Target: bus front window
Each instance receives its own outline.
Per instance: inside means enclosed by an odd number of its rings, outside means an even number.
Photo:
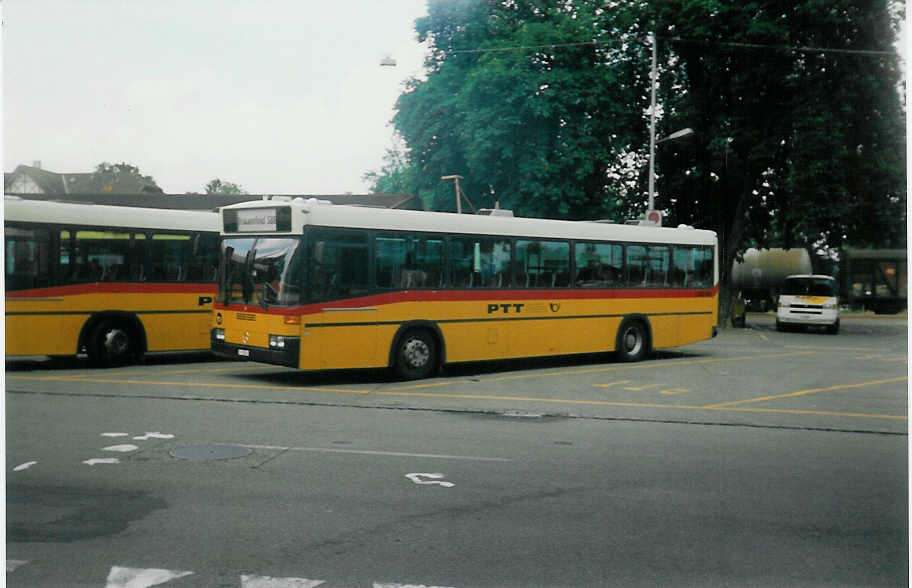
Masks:
[[[219,286],[219,299],[226,304],[254,304],[267,308],[271,306],[287,306],[299,303],[303,268],[299,251],[300,240],[292,238],[227,238],[222,243],[222,259],[223,271]]]

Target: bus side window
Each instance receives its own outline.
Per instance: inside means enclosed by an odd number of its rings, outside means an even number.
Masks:
[[[366,295],[369,291],[369,282],[370,266],[368,252],[368,239],[366,234],[352,231],[344,231],[320,230],[313,233],[310,241],[308,261],[310,265],[309,274],[312,278],[309,291],[311,300],[328,300],[354,296]]]
[[[78,282],[111,281],[123,281],[129,279],[128,262],[129,264],[131,242],[129,233],[109,231],[80,230],[75,233],[74,247],[71,251],[72,255],[71,262],[73,270],[72,279]],[[60,267],[65,267],[62,262]]]
[[[205,282],[214,281],[216,277],[213,268],[218,266],[218,240],[217,235],[208,233],[197,233],[192,236],[191,245],[191,254],[186,264],[187,273],[183,277],[183,281],[194,282]]]
[[[154,233],[152,237],[149,250],[150,260],[149,266],[151,275],[147,276],[147,281],[157,281],[174,282],[185,281],[192,258],[192,240],[190,234],[164,233]]]
[[[646,247],[639,245],[627,245],[625,249],[626,257],[625,263],[627,270],[627,287],[642,287],[645,281],[648,261],[647,258]]]
[[[473,275],[473,267],[474,247],[471,239],[459,238],[451,238],[449,244],[449,257],[451,278],[450,279],[450,284],[452,288],[468,288],[472,287]]]
[[[690,255],[690,248],[682,246],[674,246],[672,252],[672,261],[669,280],[671,287],[687,287],[687,277],[688,262]]]
[[[580,288],[613,288],[623,285],[624,250],[623,245],[615,243],[588,243],[580,242],[575,245],[575,261],[576,275],[573,286]]]
[[[647,268],[648,268],[647,285],[651,286],[662,287],[667,286],[667,282],[670,258],[668,247],[662,246],[649,246],[648,251],[649,258]]]
[[[33,229],[21,227],[7,226],[5,230],[5,287],[7,291],[50,286],[50,266],[49,262],[50,246],[50,232],[45,229]]]
[[[711,248],[705,247],[694,247],[691,249],[693,258],[692,283],[688,279],[688,287],[704,288],[712,286],[714,277],[713,274],[713,252]]]

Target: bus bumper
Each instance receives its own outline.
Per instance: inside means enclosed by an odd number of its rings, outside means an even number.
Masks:
[[[261,362],[297,368],[299,363],[300,340],[296,338],[286,338],[283,349],[270,349],[227,343],[223,340],[217,339],[213,330],[210,337],[211,350],[216,354],[223,357],[236,360]]]

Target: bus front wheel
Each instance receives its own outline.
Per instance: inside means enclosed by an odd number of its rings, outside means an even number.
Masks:
[[[138,337],[130,326],[121,321],[106,319],[100,322],[91,332],[87,346],[89,358],[94,364],[105,367],[128,364],[139,360],[142,354]]]
[[[395,372],[400,378],[408,380],[426,378],[434,372],[436,366],[437,348],[434,338],[425,330],[413,330],[407,332],[400,338],[396,349],[394,367]]]
[[[624,322],[618,332],[616,346],[616,354],[618,359],[622,361],[629,362],[639,361],[645,357],[649,349],[649,341],[647,329],[641,321],[637,320],[629,320]]]

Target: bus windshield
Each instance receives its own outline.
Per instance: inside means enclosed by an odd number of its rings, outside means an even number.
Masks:
[[[218,299],[226,304],[254,304],[262,307],[295,305],[299,303],[303,276],[299,239],[289,238],[244,237],[224,239],[222,243],[223,273],[220,278]]]

